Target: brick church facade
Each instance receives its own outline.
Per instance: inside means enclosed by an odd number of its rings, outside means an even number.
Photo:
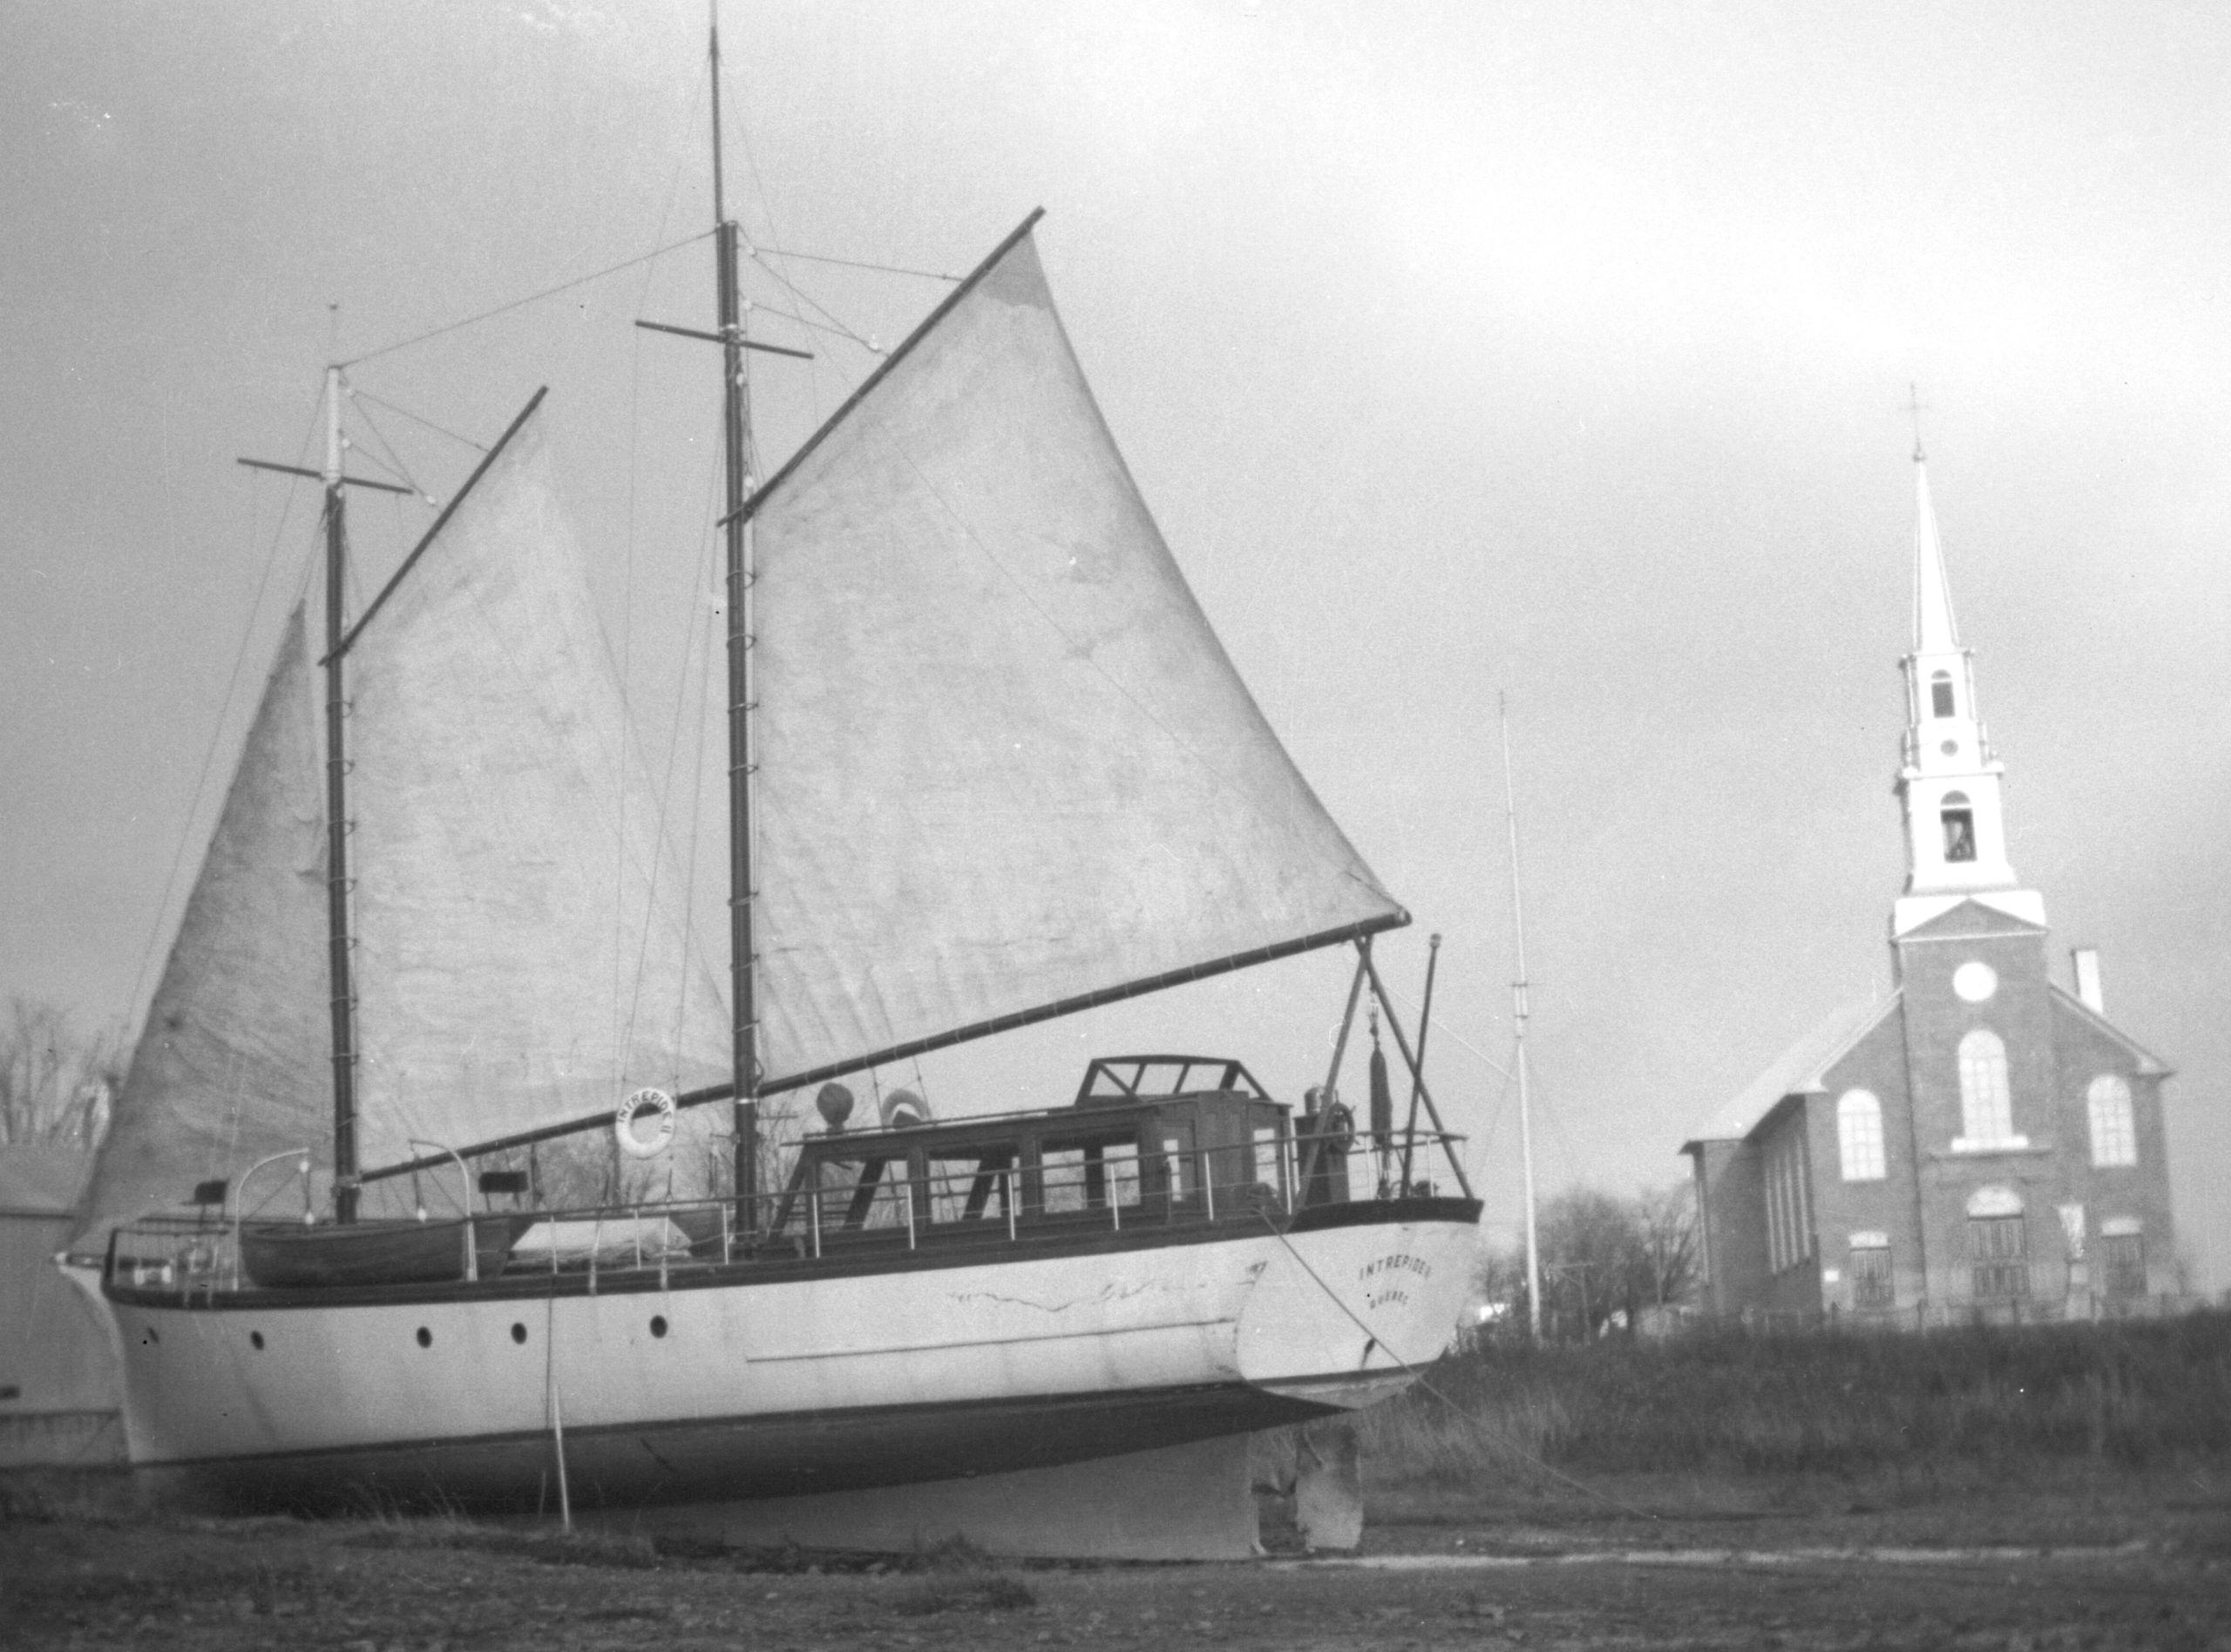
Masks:
[[[2074,992],[2051,980],[2044,901],[2008,865],[2000,796],[2003,772],[1976,713],[1971,653],[1960,645],[1922,455],[1918,452],[1914,644],[1904,662],[1909,714],[1898,779],[1910,872],[1889,925],[1896,986],[1888,998],[1846,1007],[1803,1038],[1684,1144],[1696,1179],[1706,1310],[1716,1314],[1860,1316],[1914,1324],[1949,1317],[2079,1317],[2131,1310],[2177,1290],[2160,1088],[2170,1069],[2105,1019],[2096,953],[2073,954]]]

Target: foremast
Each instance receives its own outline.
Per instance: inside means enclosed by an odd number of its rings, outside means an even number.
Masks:
[[[750,786],[753,768],[751,712],[751,525],[743,507],[750,490],[748,383],[745,377],[746,347],[737,282],[738,226],[726,213],[722,146],[720,54],[716,16],[709,29],[713,175],[715,228],[718,329],[723,354],[723,538],[727,619],[730,956],[732,1022],[732,1101],[735,1189],[742,1222],[756,1227],[757,1165],[756,1105],[760,1082],[753,948]]]

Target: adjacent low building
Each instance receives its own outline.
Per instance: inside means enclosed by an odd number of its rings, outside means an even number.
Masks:
[[[75,1227],[78,1202],[92,1164],[91,1151],[73,1146],[0,1144],[0,1469],[35,1466],[87,1466],[120,1463],[125,1456],[117,1355],[99,1311],[57,1268],[53,1260]]]
[[[1977,714],[1972,654],[1960,644],[1922,457],[1916,450],[1917,509],[1913,649],[1905,658],[1909,714],[1898,781],[1910,872],[1889,924],[1895,985],[1888,997],[1841,1009],[1797,1043],[1684,1144],[1696,1180],[1708,1310],[1719,1314],[1863,1315],[1916,1324],[1973,1315],[2045,1317],[2131,1310],[2177,1290],[2161,1094],[2169,1067],[2106,1019],[2097,953],[2072,954],[2073,992],[2051,980],[2043,897],[2021,886],[2007,859],[1998,762]]]

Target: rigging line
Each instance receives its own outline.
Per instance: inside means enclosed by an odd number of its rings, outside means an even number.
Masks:
[[[352,367],[400,351],[612,275],[687,247],[715,234],[709,229],[597,271],[509,301],[462,319],[373,349],[337,364],[344,368]]]
[[[749,249],[756,260],[762,252],[771,256],[837,266],[879,273],[916,277],[956,284],[966,278],[949,274],[806,253],[781,248],[752,247]]]
[[[165,928],[165,921],[198,809],[254,635],[262,599],[276,564],[295,491],[291,486],[287,491],[224,693],[217,719],[203,757],[155,910],[155,915],[125,1009],[127,1017],[136,1010],[152,958]],[[315,404],[297,453],[297,464],[308,460],[322,408]],[[254,535],[253,515],[259,495],[252,491],[250,535]]]
[[[824,318],[824,322],[817,322],[794,314],[792,317],[800,325],[814,330],[844,338],[879,358],[888,356],[889,351],[864,338],[805,291],[789,280],[783,273],[760,261],[756,251],[746,245],[747,255],[776,282]]]
[[[736,124],[738,144],[743,152],[757,196],[761,214],[772,233],[774,222],[764,184],[756,164],[756,153],[742,119],[742,101],[739,98]],[[795,299],[815,302],[760,261],[748,237],[743,243],[749,256]],[[787,308],[788,318],[802,327],[813,328],[817,325],[798,314],[795,301]],[[826,317],[830,314],[816,302],[813,307]]]
[[[674,769],[682,719],[688,704],[688,679],[687,674],[677,687],[675,711],[669,725],[664,776],[659,789],[659,803],[655,818],[656,846],[664,849],[667,820],[674,789]],[[626,1024],[631,1041],[640,1009],[653,927],[647,916],[639,945],[634,978],[630,988]],[[709,466],[707,492],[701,518],[707,525],[700,542],[701,549],[711,539],[711,525],[718,512],[712,489],[718,477],[716,468]],[[687,622],[689,629],[684,639],[682,665],[685,674],[695,650],[696,630],[696,603],[692,600]],[[680,1003],[685,1013],[677,1019],[677,1043],[682,1020],[686,1019],[689,973],[688,951],[685,947],[680,967]],[[665,855],[655,851],[648,882],[648,901],[654,908],[659,876],[663,869]],[[697,675],[709,679],[709,668]],[[700,728],[700,752],[703,733]]]
[[[1468,1163],[1468,1169],[1475,1170],[1481,1179],[1485,1179],[1494,1145],[1515,1081],[1515,1073],[1506,1070],[1503,1082],[1490,1107],[1488,1124],[1484,1132],[1469,1144],[1476,1163]]]
[[[786,308],[789,319],[804,328],[860,341],[832,314],[782,274],[764,263],[748,238],[743,243],[752,261],[792,299]],[[741,118],[742,104],[739,99],[737,136],[757,197],[760,211],[770,234],[778,234],[754,148]],[[826,410],[821,389],[823,367],[819,362],[808,362],[807,382],[817,428],[825,419]],[[804,316],[798,307],[801,303],[811,307],[831,325],[824,327]],[[753,446],[751,473],[758,476],[756,432],[747,425],[747,435]],[[878,354],[871,346],[865,346],[872,355]],[[756,838],[752,845],[755,855],[757,849]]]
[[[450,439],[484,454],[489,450],[485,445],[425,418],[350,383],[348,388],[351,401],[369,401]]]
[[[695,886],[701,842],[703,780],[705,772],[709,701],[712,679],[709,665],[713,631],[709,621],[697,623],[694,602],[690,633],[685,642],[684,683],[695,680],[700,687],[695,703],[696,735],[684,872],[682,944],[682,967],[678,973],[675,1026],[677,1046],[687,1019],[690,962],[698,944],[695,924]],[[688,661],[701,638],[704,645],[694,678],[688,674]],[[709,961],[701,959],[709,975],[712,972]]]
[[[1508,1080],[1510,1076],[1509,1070],[1483,1053],[1451,1027],[1437,1015],[1431,1018],[1431,1026],[1472,1054],[1490,1070],[1502,1075]],[[1415,1009],[1418,1005],[1404,992],[1390,984],[1386,988],[1388,996],[1396,999],[1405,1007]],[[1490,1019],[1499,1019],[1489,1012]]]
[[[1482,1418],[1474,1416],[1430,1381],[1425,1371],[1406,1361],[1333,1290],[1271,1220],[1268,1211],[1258,1211],[1261,1220],[1297,1263],[1339,1310],[1421,1387],[1464,1420],[1482,1427],[1486,1436],[1521,1461],[1528,1462],[1556,1479],[1638,1518],[1662,1521],[1663,1516],[1627,1504],[1558,1470],[1507,1440],[1496,1439]]]
[[[633,604],[639,505],[642,331],[631,328],[626,533],[624,540],[619,668],[623,696],[632,681]],[[625,1046],[632,1047],[638,1017],[655,893],[654,883],[646,904],[643,940],[622,1026]],[[668,194],[652,239],[654,246],[663,244],[678,197],[684,152],[677,146]],[[682,131],[695,128],[698,106],[711,71],[708,62],[703,76],[693,77],[693,90]],[[647,262],[636,304],[637,315],[644,313],[656,267]],[[615,932],[614,957],[615,1016],[620,1000],[617,979],[624,948],[624,937]],[[620,785],[623,866],[626,790],[623,778]],[[670,793],[670,783],[661,797],[661,844],[667,797]],[[682,976],[686,1005],[687,956],[685,950]],[[685,672],[688,638],[685,638]]]
[[[418,502],[431,502],[431,497],[410,472],[398,452],[366,410],[359,406],[356,410],[367,430],[370,431],[388,458],[384,464],[377,457],[361,448],[355,449],[409,485]],[[390,496],[399,509],[401,502],[399,497]],[[356,399],[352,387],[349,391],[352,402]]]

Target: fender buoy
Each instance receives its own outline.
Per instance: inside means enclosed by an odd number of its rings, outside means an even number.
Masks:
[[[614,1134],[622,1151],[631,1156],[642,1159],[654,1158],[670,1147],[677,1129],[677,1107],[673,1096],[660,1089],[646,1087],[631,1093],[619,1107],[614,1118]],[[648,1139],[641,1136],[634,1127],[635,1118],[646,1109],[654,1109],[660,1114],[654,1129]]]

